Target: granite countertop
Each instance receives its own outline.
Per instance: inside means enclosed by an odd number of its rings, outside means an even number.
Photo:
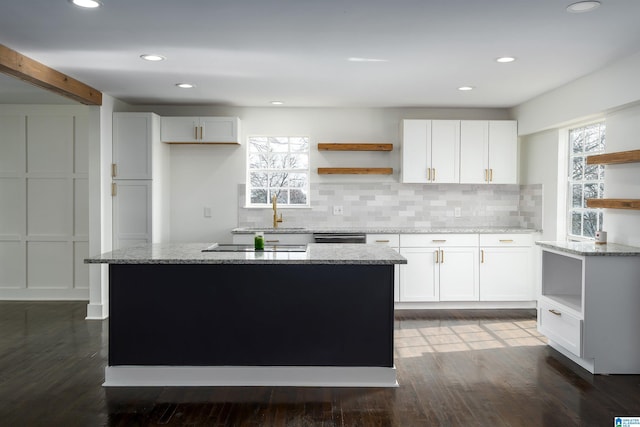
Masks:
[[[541,230],[537,230],[515,227],[432,227],[428,228],[402,227],[335,227],[331,228],[327,227],[288,227],[285,226],[277,228],[267,227],[262,228],[258,227],[240,227],[232,229],[232,234],[252,234],[259,231],[267,233],[299,234],[322,233],[353,233],[376,234],[443,234],[447,233],[456,234],[489,234],[493,233],[497,234],[518,233],[534,233]]]
[[[308,244],[306,252],[201,252],[212,243],[165,243],[163,244],[147,244],[134,246],[105,253],[100,255],[85,259],[85,263],[92,264],[345,264],[378,265],[406,264],[407,260],[395,251],[385,246],[360,244]]]
[[[640,256],[640,247],[636,247],[612,243],[602,244],[596,244],[593,242],[574,242],[552,241],[536,241],[536,245],[549,249],[584,256]]]

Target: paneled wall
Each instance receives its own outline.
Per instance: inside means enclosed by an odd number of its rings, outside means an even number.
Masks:
[[[64,106],[0,106],[0,299],[88,299],[88,267],[82,263],[89,251],[88,232],[89,217],[88,208],[88,136],[86,107]]]

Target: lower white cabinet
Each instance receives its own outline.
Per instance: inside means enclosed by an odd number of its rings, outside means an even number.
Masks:
[[[138,244],[152,242],[152,180],[119,180],[112,184],[113,206],[113,218],[112,222],[113,228],[113,249],[119,249]]]
[[[478,301],[479,297],[478,264],[478,234],[435,234],[431,235],[413,234],[411,235],[400,235],[400,254],[406,257],[409,263],[400,266],[400,302],[468,301]]]
[[[528,234],[480,234],[480,301],[535,301],[532,242],[532,236]]]

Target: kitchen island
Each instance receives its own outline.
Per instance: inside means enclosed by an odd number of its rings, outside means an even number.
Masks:
[[[372,245],[309,244],[305,252],[201,252],[209,243],[143,245],[115,251],[87,259],[87,263],[109,263],[109,358],[104,386],[335,386],[390,387],[397,386],[393,357],[393,290],[394,264],[407,263],[404,258],[389,248]]]

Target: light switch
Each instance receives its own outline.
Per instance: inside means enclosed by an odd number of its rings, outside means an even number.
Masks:
[[[210,218],[212,214],[211,209],[210,207],[204,207],[204,217],[206,218]]]
[[[459,207],[455,207],[454,210],[454,217],[458,218],[461,217],[461,208]]]

